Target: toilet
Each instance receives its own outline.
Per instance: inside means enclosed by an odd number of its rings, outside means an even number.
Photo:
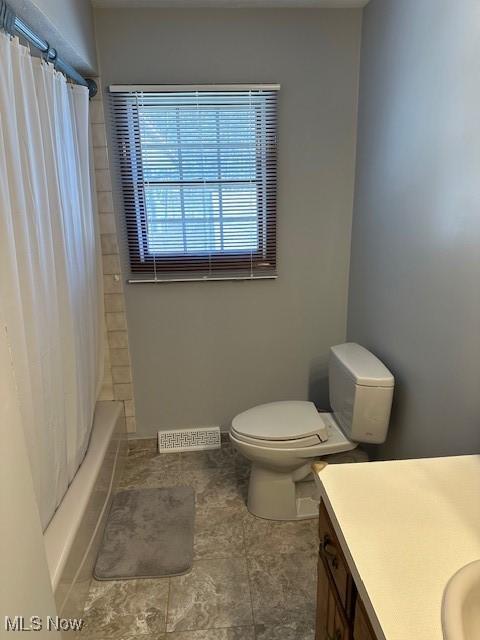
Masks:
[[[316,517],[318,513],[318,500],[302,497],[302,482],[311,472],[312,463],[329,455],[349,452],[350,461],[355,461],[355,449],[359,443],[379,444],[385,441],[388,429],[394,384],[393,375],[380,360],[365,348],[355,343],[347,343],[331,347],[329,362],[329,394],[332,413],[319,413],[311,401],[280,401],[257,406],[238,415],[233,419],[230,431],[232,445],[252,463],[248,494],[248,510],[258,517],[274,520],[294,520]]]

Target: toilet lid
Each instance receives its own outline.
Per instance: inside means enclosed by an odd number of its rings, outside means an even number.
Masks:
[[[270,441],[277,440],[293,440],[317,434],[322,441],[327,439],[327,430],[325,424],[313,403],[304,401],[281,401],[258,406],[241,413],[232,420],[232,428],[238,433],[252,438]]]

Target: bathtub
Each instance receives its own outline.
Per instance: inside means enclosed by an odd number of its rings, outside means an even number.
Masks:
[[[127,445],[125,421],[123,414],[123,402],[98,402],[96,406],[93,426],[89,446],[85,457],[56,512],[44,533],[44,541],[58,615],[68,617],[81,617],[112,497],[117,485],[127,453]]]

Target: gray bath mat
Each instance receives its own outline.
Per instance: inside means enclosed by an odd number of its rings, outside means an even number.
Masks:
[[[96,580],[106,580],[161,577],[183,574],[191,568],[193,560],[193,549],[195,506],[195,494],[191,487],[175,487],[132,490],[120,492],[114,498],[94,572]]]

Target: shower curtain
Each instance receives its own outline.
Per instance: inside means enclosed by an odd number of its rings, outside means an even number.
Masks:
[[[45,528],[73,478],[86,452],[102,376],[103,350],[103,298],[98,237],[92,187],[87,88],[70,85],[52,66],[30,56],[30,52],[16,40],[0,32],[0,300],[3,322],[0,330],[7,333],[24,431],[29,453],[36,496],[42,523]],[[3,446],[3,455],[9,455],[7,442]]]

